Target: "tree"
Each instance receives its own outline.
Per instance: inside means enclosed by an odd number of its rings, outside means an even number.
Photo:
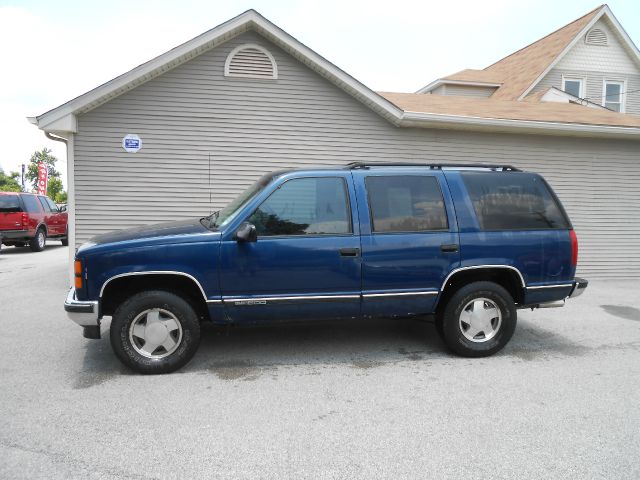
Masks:
[[[38,163],[42,162],[47,165],[48,175],[48,180],[47,195],[56,202],[61,203],[66,203],[67,195],[63,188],[62,182],[60,178],[60,173],[56,170],[55,165],[58,160],[55,156],[51,154],[51,150],[44,147],[41,151],[37,151],[33,153],[30,159],[25,177],[31,184],[35,191],[37,190],[38,176]]]
[[[7,176],[0,167],[0,191],[6,191],[19,192],[22,190],[20,184],[18,180],[20,177],[20,173],[16,172],[12,172]]]
[[[47,190],[47,195],[57,203],[67,203],[67,193],[64,191],[62,182],[60,178],[54,178],[49,179]]]

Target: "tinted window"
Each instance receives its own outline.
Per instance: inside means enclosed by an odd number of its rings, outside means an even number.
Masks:
[[[351,232],[351,226],[345,182],[340,178],[304,178],[287,181],[266,199],[248,220],[256,226],[258,235],[266,236],[285,235],[334,234],[346,234]]]
[[[562,211],[543,180],[538,176],[526,173],[511,172],[507,173],[498,173],[466,172],[461,174],[468,191],[482,230],[511,230],[568,228],[568,223]]]
[[[57,204],[47,197],[44,197],[44,199],[49,205],[52,211],[57,212],[59,211]]]
[[[22,210],[20,205],[19,200],[17,195],[0,195],[0,212],[17,212]]]
[[[31,195],[23,195],[22,198],[23,201],[27,212],[32,213],[37,213],[41,212],[41,209],[35,196]]]
[[[46,212],[50,212],[54,211],[48,203],[46,198],[41,196],[37,197],[39,198],[41,204]]]
[[[441,230],[448,228],[447,217],[442,195],[437,179],[432,176],[371,176],[366,178],[366,184],[371,212],[373,232],[407,232]]]

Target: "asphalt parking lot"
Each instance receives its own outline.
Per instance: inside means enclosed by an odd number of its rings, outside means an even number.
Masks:
[[[472,360],[455,357],[446,352],[431,324],[417,321],[334,322],[225,329],[206,327],[200,349],[193,361],[179,373],[162,376],[139,376],[123,368],[112,354],[107,334],[100,341],[83,339],[80,328],[66,318],[62,305],[67,289],[66,266],[67,248],[54,241],[42,254],[25,249],[5,248],[0,255],[0,409],[0,478],[137,478],[362,478],[640,479],[640,299],[637,282],[593,282],[585,294],[562,309],[520,311],[519,325],[509,346],[494,357]]]

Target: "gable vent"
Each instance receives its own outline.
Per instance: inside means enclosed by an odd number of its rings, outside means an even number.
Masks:
[[[598,28],[593,28],[586,34],[585,43],[591,45],[595,45],[606,46],[608,42],[607,41],[607,37],[606,33],[602,30]]]
[[[251,44],[247,44],[236,48],[229,54],[225,63],[225,76],[253,78],[277,79],[277,66],[273,57],[269,51],[259,45]]]

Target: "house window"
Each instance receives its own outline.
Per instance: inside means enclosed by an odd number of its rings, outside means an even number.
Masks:
[[[225,65],[224,75],[230,77],[260,78],[265,79],[277,79],[278,75],[277,70],[277,65],[274,58],[270,52],[260,45],[254,44],[246,44],[235,48],[229,54],[226,60]]]
[[[609,109],[616,112],[624,112],[624,82],[606,80],[604,83],[603,96],[603,100],[602,104]]]
[[[579,98],[583,98],[584,94],[583,93],[583,79],[575,78],[563,77],[563,91],[569,94]]]

